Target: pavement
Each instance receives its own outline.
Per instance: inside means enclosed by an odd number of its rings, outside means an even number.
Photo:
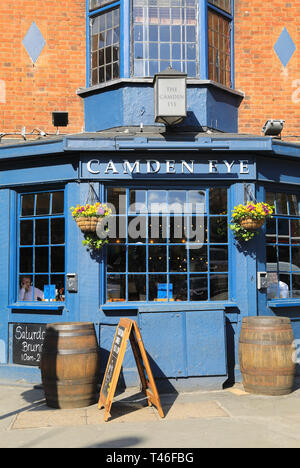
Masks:
[[[97,404],[85,408],[67,409],[55,409],[47,407],[42,386],[34,386],[25,382],[0,384],[0,448],[93,448],[120,449],[159,448],[164,449],[195,448],[300,448],[300,382],[296,382],[295,390],[291,394],[278,397],[247,394],[240,383],[224,390],[208,391],[195,391],[190,393],[168,394],[161,394],[160,399],[165,417],[161,419],[156,408],[148,406],[138,388],[126,389],[114,398],[111,410],[111,418],[104,423],[104,410],[99,410]]]

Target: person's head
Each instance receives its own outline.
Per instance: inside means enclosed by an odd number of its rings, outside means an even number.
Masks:
[[[21,279],[21,287],[24,287],[25,289],[29,289],[29,288],[31,284],[31,277],[29,276],[23,276]]]

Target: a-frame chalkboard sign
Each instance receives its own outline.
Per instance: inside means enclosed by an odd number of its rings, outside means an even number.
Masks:
[[[112,347],[101,388],[98,406],[98,409],[105,408],[104,422],[111,416],[110,411],[117,384],[120,374],[121,368],[129,338],[131,344],[142,385],[142,389],[147,397],[149,406],[155,405],[159,414],[163,419],[164,416],[156,386],[152,373],[139,329],[135,321],[125,318],[121,318],[116,331]]]

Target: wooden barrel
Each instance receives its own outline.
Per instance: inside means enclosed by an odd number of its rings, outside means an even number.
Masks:
[[[96,335],[93,323],[69,322],[71,323],[56,323],[47,325],[46,330],[41,359],[41,371],[42,379],[47,405],[56,408],[76,408],[88,406],[97,402],[97,390],[99,382],[99,349]]]
[[[294,350],[293,345],[294,337],[291,323],[289,318],[279,317],[248,317],[243,320],[240,337],[239,346],[239,358],[244,388],[246,392],[267,395],[285,395],[292,392],[295,372],[295,364],[293,361],[293,354]]]

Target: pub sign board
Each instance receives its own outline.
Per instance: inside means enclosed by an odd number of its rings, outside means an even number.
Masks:
[[[29,366],[39,366],[40,364],[44,339],[46,332],[46,324],[18,323],[13,323],[13,338],[12,342],[13,350],[12,355],[14,364]]]

